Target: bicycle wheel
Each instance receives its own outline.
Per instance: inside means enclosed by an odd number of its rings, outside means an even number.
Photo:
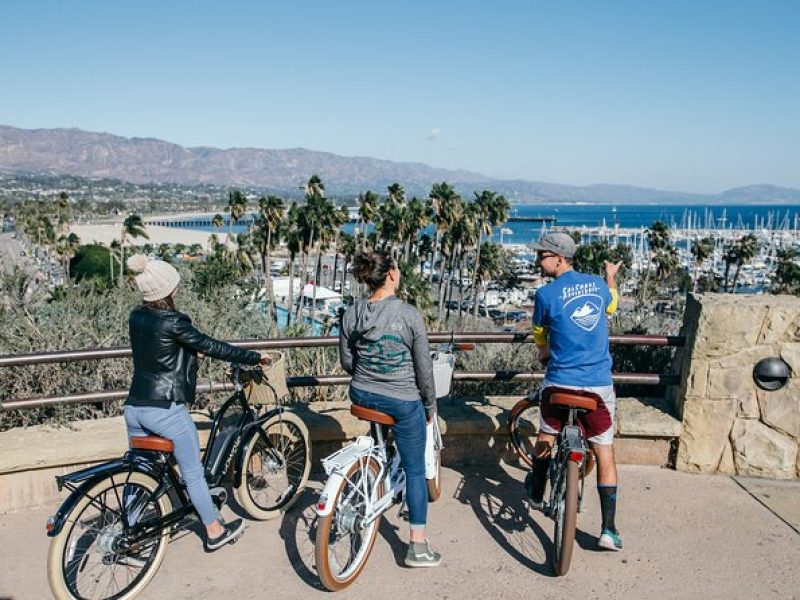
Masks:
[[[380,470],[379,462],[373,457],[363,457],[350,466],[343,481],[333,497],[329,501],[334,503],[334,508],[330,514],[318,520],[315,544],[315,561],[318,574],[323,585],[330,591],[342,590],[354,582],[365,566],[377,536],[381,515],[377,516],[371,523],[364,525],[363,521],[368,507],[373,505],[384,493],[383,481],[378,481]]]
[[[510,413],[507,425],[507,430],[513,449],[522,462],[530,468],[533,464],[533,445],[538,427],[538,418],[533,409],[539,405],[527,398],[523,398],[515,404]]]
[[[428,502],[435,502],[441,496],[441,451],[435,451],[435,477],[426,480],[428,495]]]
[[[135,510],[137,522],[160,518],[172,511],[171,503],[165,493],[155,500],[147,501],[149,494],[158,488],[158,482],[153,478],[140,472],[124,472],[112,476],[97,483],[78,501],[68,515],[63,528],[51,541],[48,556],[48,578],[53,595],[60,600],[116,599],[127,600],[136,597],[154,577],[162,561],[167,546],[169,529],[167,528],[130,548],[125,547],[121,514],[124,503]]]
[[[293,413],[286,411],[270,418],[261,427],[272,445],[270,449],[261,436],[255,435],[251,437],[243,453],[242,475],[234,490],[235,497],[244,510],[254,519],[265,520],[275,518],[290,507],[299,497],[307,483],[311,461],[311,449],[308,431],[302,420]]]
[[[579,465],[570,459],[566,465],[562,487],[557,499],[558,504],[556,513],[554,539],[555,553],[555,573],[561,577],[569,571],[574,546],[577,517],[577,510],[579,487]]]

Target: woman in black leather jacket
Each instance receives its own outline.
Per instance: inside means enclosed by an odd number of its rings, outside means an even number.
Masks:
[[[174,447],[174,454],[191,500],[206,528],[208,549],[213,550],[236,538],[244,528],[243,520],[239,519],[221,525],[205,480],[197,432],[186,405],[194,401],[198,367],[197,358],[198,352],[222,360],[255,365],[263,360],[259,353],[238,348],[205,335],[193,326],[190,318],[176,309],[174,301],[180,279],[178,272],[168,263],[138,254],[128,258],[127,265],[144,297],[144,303],[132,311],[128,320],[134,366],[134,374],[124,409],[126,425],[130,437],[154,434],[172,440]]]

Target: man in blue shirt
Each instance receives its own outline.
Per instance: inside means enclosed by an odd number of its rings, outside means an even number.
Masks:
[[[608,550],[622,550],[622,541],[614,522],[616,508],[617,474],[613,449],[614,422],[616,399],[611,374],[612,359],[609,352],[607,319],[616,309],[618,299],[615,278],[621,263],[605,262],[605,280],[599,276],[577,273],[571,264],[577,248],[573,239],[566,233],[554,232],[544,236],[535,245],[542,274],[555,279],[536,292],[533,316],[533,336],[543,362],[549,359],[542,389],[553,386],[592,392],[600,397],[596,411],[583,414],[579,418],[598,463],[597,484],[602,514],[602,527],[598,545]],[[542,507],[552,446],[565,420],[565,410],[552,407],[544,394],[540,410],[540,427],[534,450],[534,464],[525,481],[534,508]]]

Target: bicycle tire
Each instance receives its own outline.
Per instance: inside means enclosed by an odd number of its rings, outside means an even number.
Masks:
[[[441,451],[436,451],[436,466],[435,468],[436,472],[434,477],[430,479],[426,479],[428,497],[428,501],[432,503],[439,499],[441,492]]]
[[[119,521],[119,515],[112,523],[106,520],[107,516],[113,517],[114,510],[106,504],[106,497],[121,504],[122,490],[115,489],[128,485],[152,492],[156,490],[159,484],[153,477],[139,472],[121,472],[99,481],[82,496],[68,514],[62,530],[51,540],[47,561],[48,580],[53,596],[59,600],[82,600],[90,598],[114,598],[118,600],[129,600],[137,596],[150,582],[160,567],[167,547],[169,528],[165,528],[152,540],[154,549],[147,558],[141,571],[120,590],[108,590],[112,593],[99,596],[86,594],[76,580],[82,573],[95,581],[93,588],[101,587],[98,581],[105,570],[112,574],[106,588],[117,583],[116,567],[122,566],[120,573],[129,575],[132,561],[139,562],[143,560],[129,553],[124,555],[114,553],[108,546],[113,543],[114,528]],[[162,494],[155,502],[148,503],[145,508],[151,507],[152,514],[147,514],[147,518],[160,518],[172,511],[171,502],[166,494]],[[91,535],[91,520],[86,513],[98,509],[98,503],[102,508],[100,516],[103,526],[91,541],[84,538]],[[72,543],[67,544],[79,525],[83,525],[87,532],[79,535]],[[93,567],[88,563],[99,556],[100,564]],[[97,574],[97,566],[101,567],[101,574]],[[82,552],[79,556],[75,556],[76,551]]]
[[[324,587],[331,591],[339,591],[351,585],[359,576],[365,567],[377,536],[381,518],[380,514],[366,529],[366,534],[359,535],[361,543],[352,562],[347,562],[337,573],[331,557],[334,552],[331,548],[332,537],[338,535],[341,524],[347,518],[354,520],[359,513],[363,513],[363,506],[350,507],[353,501],[364,503],[357,490],[361,486],[361,493],[370,492],[373,502],[382,497],[384,492],[384,481],[377,481],[381,466],[374,457],[363,457],[351,465],[335,494],[329,501],[335,503],[331,513],[319,519],[315,539],[315,560],[317,572]],[[362,475],[362,466],[369,476],[364,483]],[[349,546],[353,548],[352,540]],[[347,493],[348,489],[354,492]]]
[[[555,523],[554,539],[555,553],[554,569],[556,574],[560,576],[566,575],[569,570],[573,553],[577,520],[577,511],[579,488],[579,464],[569,459],[567,462],[564,483],[564,487],[561,498],[556,501],[563,502],[558,510]]]
[[[510,442],[516,454],[523,463],[529,468],[533,466],[533,446],[531,439],[535,433],[534,429],[538,430],[538,419],[536,419],[536,427],[534,428],[530,417],[525,415],[530,415],[532,409],[538,406],[538,403],[532,401],[527,398],[523,398],[514,405],[510,412],[507,424],[507,432],[509,436]]]
[[[311,461],[311,448],[308,430],[301,418],[292,412],[285,411],[281,414],[272,416],[261,425],[262,429],[272,443],[284,467],[279,466],[261,436],[253,435],[249,440],[243,453],[241,476],[234,489],[234,494],[239,505],[253,518],[259,520],[268,520],[278,517],[295,503],[308,483]]]

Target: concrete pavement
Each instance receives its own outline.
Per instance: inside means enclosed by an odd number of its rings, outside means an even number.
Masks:
[[[415,571],[402,568],[407,528],[394,509],[388,512],[368,565],[360,579],[336,598],[615,598],[800,598],[800,535],[728,477],[687,474],[654,467],[620,466],[620,502],[617,521],[626,545],[622,553],[597,551],[595,541],[599,526],[599,508],[592,475],[587,483],[585,510],[579,517],[577,544],[570,573],[564,578],[553,577],[549,563],[552,552],[552,522],[539,513],[529,514],[522,499],[522,470],[505,466],[443,470],[443,498],[430,506],[429,537],[445,558],[441,568]],[[194,533],[172,541],[160,570],[141,598],[176,600],[194,598],[269,599],[323,597],[313,567],[314,492],[307,492],[299,505],[281,520],[249,523],[248,531],[237,544],[207,555]],[[33,599],[49,598],[45,564],[48,542],[43,530],[50,509],[0,515],[0,598]]]

